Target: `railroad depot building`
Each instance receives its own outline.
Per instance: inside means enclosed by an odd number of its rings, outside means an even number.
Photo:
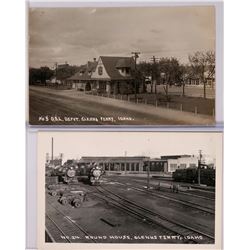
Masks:
[[[72,83],[72,88],[84,91],[90,91],[99,93],[114,94],[130,94],[135,92],[135,82],[132,73],[135,68],[135,62],[133,57],[124,57],[104,56],[100,56],[96,62],[95,57],[93,62],[88,62],[81,70],[67,80]],[[136,86],[137,93],[143,92],[143,87],[141,83]]]
[[[135,67],[135,60],[131,57],[122,57],[104,56],[100,56],[98,60],[97,66],[95,70],[92,75],[93,83],[93,87],[100,92],[105,92],[109,94],[128,94],[134,92],[134,79],[132,76],[132,71]]]

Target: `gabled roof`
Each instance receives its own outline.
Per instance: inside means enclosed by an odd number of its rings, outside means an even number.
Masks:
[[[97,65],[97,62],[92,62],[88,61],[86,65],[83,65],[79,71],[72,76],[67,79],[70,80],[90,80],[91,78],[91,74],[95,69]]]
[[[116,68],[131,68],[132,64],[134,64],[134,59],[131,57],[126,57],[124,58],[118,59],[116,64]],[[134,68],[134,65],[133,66]]]
[[[110,76],[111,80],[130,79],[134,79],[130,76],[122,76],[117,69],[123,65],[124,65],[128,68],[134,69],[134,59],[131,57],[122,57],[104,56],[100,56],[100,58],[106,70],[108,75]],[[117,67],[118,65],[118,68]]]

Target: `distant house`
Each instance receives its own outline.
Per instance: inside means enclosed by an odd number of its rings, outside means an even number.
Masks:
[[[96,69],[97,63],[95,57],[93,62],[89,61],[88,61],[86,65],[83,65],[79,71],[72,76],[67,79],[67,82],[71,84],[72,86],[72,88],[74,88],[78,90],[87,91],[91,90],[91,81],[92,81],[91,77],[94,70]]]
[[[213,70],[211,71],[207,69],[205,70],[204,74],[204,82],[200,73],[195,72],[191,67],[189,67],[187,72],[184,77],[184,83],[188,85],[203,85],[205,83],[206,85],[211,87],[213,88],[215,84],[215,71]]]

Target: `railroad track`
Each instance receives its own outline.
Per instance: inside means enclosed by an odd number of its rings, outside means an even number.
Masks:
[[[90,236],[90,234],[84,229],[74,221],[61,211],[50,203],[48,202],[47,201],[47,205],[50,210],[54,210],[53,217],[47,214],[46,212],[46,227],[49,235],[52,236],[52,240],[56,242],[80,243],[84,242],[89,243],[99,243],[94,239],[84,237],[86,236]]]
[[[183,243],[202,244],[200,243],[207,244],[214,244],[214,237],[208,234],[202,232],[198,230],[178,222],[176,222],[160,214],[148,209],[141,206],[125,198],[110,191],[103,187],[96,187],[96,190],[100,193],[95,195],[99,198],[135,217],[143,221],[160,227],[165,230],[168,234],[175,235],[179,235],[183,242]]]
[[[179,199],[174,198],[171,196],[165,195],[167,194],[162,195],[155,192],[151,190],[145,190],[140,188],[134,187],[129,187],[134,190],[135,190],[152,195],[153,196],[164,199],[176,202],[177,203],[179,203],[188,207],[190,207],[206,213],[214,215],[215,214],[215,210],[205,206],[199,205],[199,204],[188,201],[186,201]]]
[[[191,194],[193,193],[186,192],[179,190],[179,194],[180,193],[187,196],[198,198],[211,201],[215,201],[215,198],[208,197],[196,194]],[[126,182],[126,184],[122,182],[116,181],[116,182],[120,184],[129,186]],[[160,187],[164,189],[162,190],[170,190],[166,187]],[[134,181],[133,185],[137,185],[139,188],[139,185],[135,182]],[[157,185],[156,184],[152,184],[153,187],[157,187]],[[146,185],[148,184],[146,183],[142,183]]]
[[[63,243],[71,243],[71,241],[58,225],[47,213],[46,216],[46,229],[45,229],[49,237],[52,241],[52,242]]]

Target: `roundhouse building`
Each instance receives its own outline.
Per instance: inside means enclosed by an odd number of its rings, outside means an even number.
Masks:
[[[89,164],[90,163],[96,163],[103,167],[104,169],[107,173],[112,172],[116,172],[123,173],[121,172],[128,173],[133,173],[135,172],[140,173],[144,171],[144,162],[150,159],[148,158],[150,157],[140,156],[121,156],[117,157],[82,157],[79,161],[79,163]]]
[[[152,158],[144,156],[130,156],[104,157],[86,156],[81,158],[78,163],[87,164],[96,163],[103,167],[106,173],[119,173],[123,174],[136,173],[142,173],[146,174],[148,170],[153,174],[171,174],[177,169],[183,169],[192,167],[198,167],[198,157],[191,155],[170,155],[166,156],[161,156],[161,158]]]

